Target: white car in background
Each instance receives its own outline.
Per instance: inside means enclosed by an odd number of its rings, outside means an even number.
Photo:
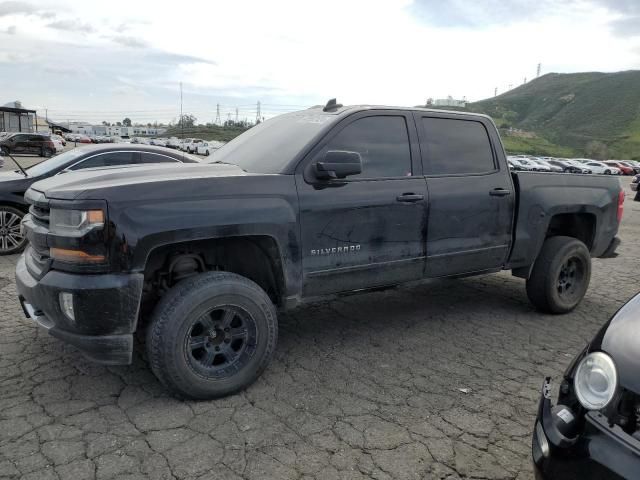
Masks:
[[[204,141],[197,144],[196,151],[197,154],[208,156],[212,154],[216,150],[221,147],[225,143],[218,141]]]
[[[154,138],[156,139],[151,139],[150,142],[151,145],[162,146],[167,146],[168,139],[164,138]]]
[[[618,168],[610,166],[602,162],[592,160],[580,159],[581,163],[591,169],[593,173],[598,174],[613,174],[618,175],[622,173]]]
[[[170,148],[179,149],[181,144],[181,140],[179,138],[175,137],[172,137],[168,139],[166,143],[166,146]]]
[[[509,161],[511,162],[522,170],[527,171],[538,171],[539,167],[537,164],[526,158],[520,157],[508,157]]]
[[[195,153],[197,149],[199,143],[201,143],[204,141],[202,139],[192,138],[186,138],[181,144],[180,149],[187,152],[188,153]]]

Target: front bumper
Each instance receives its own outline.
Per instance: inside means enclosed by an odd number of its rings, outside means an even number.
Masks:
[[[611,427],[605,417],[598,412],[586,412],[583,424],[576,438],[569,439],[560,434],[550,421],[551,403],[546,382],[542,394],[532,440],[532,448],[533,466],[536,480],[570,480],[637,479],[640,471],[640,441],[629,435],[616,425]]]
[[[20,302],[26,316],[34,321],[51,335],[77,347],[87,358],[98,363],[113,365],[130,364],[132,359],[133,341],[133,333],[136,327],[143,282],[143,274],[119,274],[79,275],[50,270],[39,281],[28,271],[23,253],[18,262],[16,268],[16,284]],[[73,294],[74,319],[70,318],[61,309],[59,296],[61,292]]]

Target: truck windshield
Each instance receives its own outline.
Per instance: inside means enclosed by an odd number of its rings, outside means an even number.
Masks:
[[[268,120],[248,130],[215,151],[210,163],[227,163],[237,165],[248,172],[263,173],[282,173],[289,162],[334,119],[334,115],[326,114],[316,111],[300,111],[281,115]]]

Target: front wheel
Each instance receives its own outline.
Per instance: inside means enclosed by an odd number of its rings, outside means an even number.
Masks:
[[[589,285],[591,270],[591,259],[589,251],[585,244],[576,238],[563,236],[555,236],[545,240],[526,285],[527,295],[532,304],[539,310],[550,313],[567,313],[574,309],[583,298]]]
[[[205,151],[205,156],[209,156],[209,154],[210,154],[208,150]]]
[[[276,311],[268,295],[254,282],[236,274],[224,272],[209,272],[192,277],[177,284],[163,297],[156,307],[147,334],[147,351],[151,368],[160,381],[174,394],[180,397],[195,399],[210,399],[228,395],[244,389],[257,379],[266,368],[274,354],[278,331]]]
[[[610,170],[606,170],[605,169],[604,174],[609,175],[611,174],[611,171]]]
[[[0,255],[8,255],[18,253],[22,251],[26,245],[27,241],[26,237],[21,231],[20,226],[24,213],[17,209],[7,206],[0,206]]]

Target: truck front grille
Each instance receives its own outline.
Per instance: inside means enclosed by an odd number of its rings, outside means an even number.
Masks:
[[[35,205],[31,205],[29,211],[35,223],[48,228],[49,226],[49,208],[47,207],[40,206],[33,204]]]

